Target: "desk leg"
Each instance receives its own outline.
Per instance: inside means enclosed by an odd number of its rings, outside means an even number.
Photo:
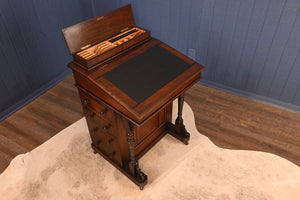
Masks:
[[[135,126],[129,122],[130,132],[127,133],[127,139],[129,150],[130,158],[129,167],[129,171],[131,175],[132,175],[136,182],[136,184],[138,184],[141,190],[143,189],[147,182],[147,177],[141,170],[135,156],[135,149],[134,132],[133,130]]]
[[[187,145],[190,138],[190,134],[187,132],[183,123],[182,114],[184,98],[184,93],[178,97],[178,116],[175,122],[175,127],[174,124],[170,124],[169,134],[170,134],[175,137],[181,141],[185,144]]]

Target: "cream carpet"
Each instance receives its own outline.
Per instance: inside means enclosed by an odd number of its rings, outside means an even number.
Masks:
[[[158,199],[167,200],[195,200],[199,199],[208,200],[212,199],[219,200],[300,200],[300,168],[292,163],[280,157],[267,153],[250,151],[228,150],[217,147],[206,137],[198,133],[195,127],[194,118],[191,108],[185,103],[183,116],[187,129],[191,134],[190,144],[187,146],[168,135],[153,147],[140,161],[140,167],[148,176],[149,182],[141,192],[138,187],[101,157],[93,153],[86,123],[84,118],[71,125],[43,144],[32,151],[15,157],[9,166],[0,176],[0,199],[6,200],[13,199],[23,200],[46,199],[64,200],[71,199],[99,199],[104,200],[111,199],[116,200],[131,199],[154,200]],[[176,103],[174,103],[174,112],[176,116]]]

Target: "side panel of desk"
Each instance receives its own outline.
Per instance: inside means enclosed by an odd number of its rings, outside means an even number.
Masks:
[[[100,98],[94,96],[79,88],[79,92],[91,136],[92,141],[95,147],[105,155],[109,159],[121,167],[125,167],[129,161],[129,150],[127,140],[127,134],[130,121],[118,114],[102,103]],[[135,154],[138,160],[141,157],[154,145],[167,133],[168,125],[171,121],[172,111],[172,103],[169,103],[149,120],[141,126],[137,126],[134,131],[135,145]]]

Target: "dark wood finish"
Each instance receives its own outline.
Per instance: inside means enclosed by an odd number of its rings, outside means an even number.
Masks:
[[[115,166],[142,189],[147,184],[147,177],[140,168],[138,160],[168,132],[188,145],[189,136],[184,127],[182,117],[183,95],[185,91],[200,79],[204,67],[167,45],[156,39],[150,39],[150,32],[135,28],[129,30],[123,34],[115,35],[120,32],[121,22],[126,27],[132,23],[131,13],[121,18],[125,11],[131,10],[130,6],[126,6],[104,15],[103,19],[98,23],[93,19],[63,30],[69,49],[83,45],[82,41],[91,41],[92,46],[73,55],[74,59],[68,66],[72,69],[79,92],[92,141],[91,145],[95,153],[98,153]],[[178,118],[175,125],[171,123],[172,103],[179,96],[179,107]],[[102,34],[103,30],[106,41],[96,45],[93,42],[102,40],[93,34]],[[121,39],[118,45],[112,46],[109,42]],[[80,41],[75,41],[74,34],[80,35]],[[101,26],[104,27],[100,33]],[[108,27],[110,23],[114,24]],[[91,30],[95,26],[95,30]],[[142,33],[132,35],[134,33]]]
[[[238,149],[246,149],[269,152],[285,158],[300,166],[300,142],[299,138],[300,122],[300,114],[245,98],[228,93],[198,84],[196,84],[185,93],[185,101],[188,102],[194,112],[196,126],[200,133],[206,135],[217,145],[223,148]],[[27,152],[40,145],[66,127],[80,119],[83,113],[79,96],[76,87],[73,86],[75,82],[72,75],[70,76],[29,104],[24,107],[8,118],[0,123],[0,172],[3,172],[10,162],[16,155]]]
[[[79,64],[79,66],[86,70],[91,70],[102,64],[131,49],[144,43],[150,39],[150,31],[145,30],[135,26],[134,18],[132,12],[131,6],[127,5],[103,15],[85,21],[62,30],[66,42],[70,52],[73,56],[74,60]],[[139,30],[140,33],[135,33],[130,34],[124,38],[118,37],[121,35],[132,30]],[[119,40],[111,40],[117,38]]]
[[[70,52],[72,54],[73,54],[81,50],[81,48],[87,45],[94,45],[100,42],[120,33],[123,29],[127,28],[131,28],[135,26],[135,23],[131,7],[132,6],[128,5],[100,16],[93,18],[72,26],[63,29],[62,31]]]
[[[175,126],[172,124],[168,125],[170,126],[170,130],[167,132],[170,134],[181,141],[187,145],[190,138],[190,135],[185,128],[183,121],[182,114],[184,98],[184,93],[178,97],[178,116],[176,120],[175,121]]]
[[[130,104],[135,101],[129,98],[121,92],[118,93],[114,93],[114,96],[107,96],[106,98],[102,98],[106,103],[111,105],[112,109],[121,110],[124,117],[129,118],[134,123],[141,124],[148,120],[151,116],[156,114],[163,104],[167,104],[171,102],[181,93],[196,82],[201,78],[201,73],[204,69],[204,67],[197,63],[193,63],[190,68],[160,89],[150,97],[138,105]],[[81,70],[76,63],[72,62],[68,66],[73,69],[75,78],[78,84],[87,90],[92,92],[97,96],[103,96],[103,93],[109,94],[114,90],[120,90],[104,79],[102,75],[106,73],[108,69],[109,71],[128,61],[138,55],[148,50],[157,45],[161,45],[161,41],[154,39],[139,47],[141,48],[135,48],[133,51],[126,53],[117,59],[114,59],[98,70],[88,71]],[[182,54],[176,51],[178,56],[181,58]]]
[[[91,70],[97,67],[97,65],[101,64],[110,60],[117,56],[130,50],[135,47],[140,45],[144,43],[150,39],[150,33],[151,32],[147,31],[146,32],[123,43],[114,48],[112,48],[100,54],[99,56],[93,57],[90,59],[85,59],[78,55],[79,54],[74,54],[73,56],[74,60],[83,66],[84,69]]]
[[[136,132],[136,125],[132,124],[133,123],[128,122],[129,132],[128,130],[127,136],[127,140],[129,149],[130,161],[128,164],[130,174],[133,176],[136,181],[136,182],[140,187],[140,189],[144,189],[143,188],[147,182],[147,177],[141,170],[139,166],[139,164],[136,158],[135,145],[134,132]]]

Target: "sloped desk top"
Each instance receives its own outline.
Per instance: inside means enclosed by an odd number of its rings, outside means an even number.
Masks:
[[[103,102],[120,114],[124,116],[137,125],[141,125],[159,111],[165,105],[173,100],[201,78],[201,73],[204,69],[204,67],[163,43],[153,38],[152,40],[139,47],[112,60],[108,63],[98,67],[94,70],[88,72],[78,67],[80,64],[72,62],[68,66],[74,70],[74,77],[78,73],[84,74],[87,80],[77,81],[78,87],[87,88],[94,95],[100,97]]]

